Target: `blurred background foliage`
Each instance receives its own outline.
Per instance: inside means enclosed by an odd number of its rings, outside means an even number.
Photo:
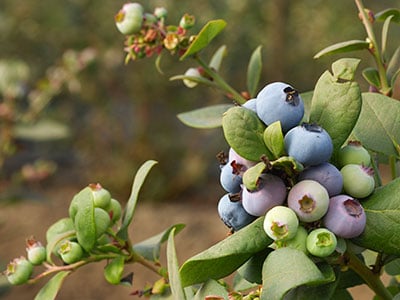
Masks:
[[[125,2],[104,0],[27,0],[22,3],[14,0],[1,0],[0,5],[0,149],[0,198],[15,197],[30,190],[76,184],[78,189],[91,182],[98,182],[123,199],[127,199],[134,172],[144,160],[153,159],[160,161],[159,166],[149,180],[146,198],[156,201],[170,201],[182,199],[216,199],[223,193],[218,183],[218,164],[215,156],[220,150],[228,150],[220,129],[200,130],[185,127],[176,117],[178,113],[211,104],[226,103],[227,99],[213,90],[202,88],[187,89],[181,82],[168,80],[171,76],[184,73],[194,63],[189,60],[178,63],[178,58],[165,55],[161,61],[162,75],[154,67],[154,57],[124,64],[123,37],[115,27],[114,16]],[[160,5],[168,9],[167,23],[177,24],[184,13],[193,14],[196,18],[195,33],[209,20],[222,18],[228,22],[227,28],[202,55],[207,61],[218,47],[224,44],[228,46],[228,54],[220,71],[230,84],[240,91],[245,88],[247,62],[253,50],[261,44],[264,64],[261,82],[286,81],[302,92],[311,90],[319,76],[337,57],[329,57],[318,60],[313,59],[314,54],[330,44],[352,39],[364,39],[366,35],[357,15],[357,9],[351,0],[275,0],[163,1],[149,0],[141,2],[148,12]],[[365,5],[376,11],[389,7],[399,7],[399,0],[366,1]],[[363,58],[363,67],[371,63],[368,53],[354,53],[355,57]],[[391,36],[400,36],[399,30]]]

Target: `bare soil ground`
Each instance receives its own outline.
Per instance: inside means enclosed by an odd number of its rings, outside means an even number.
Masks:
[[[219,219],[216,209],[216,202],[209,201],[200,203],[191,200],[191,202],[166,204],[138,203],[133,223],[130,228],[130,232],[133,242],[138,242],[158,233],[170,226],[179,223],[186,223],[186,228],[176,236],[175,240],[178,258],[180,263],[195,254],[205,249],[224,238],[227,233],[227,229]],[[25,239],[32,234],[39,240],[45,240],[45,229],[60,218],[66,216],[69,203],[73,196],[79,189],[68,187],[61,190],[46,192],[44,201],[27,201],[5,206],[0,206],[0,263],[6,263],[13,258],[25,254]],[[66,281],[57,298],[59,300],[83,299],[87,300],[130,299],[138,299],[137,297],[128,295],[134,290],[141,289],[148,282],[152,282],[158,278],[141,266],[132,265],[127,267],[127,272],[134,271],[133,287],[113,286],[107,283],[103,276],[104,263],[98,263],[83,267],[71,275]],[[15,300],[33,299],[40,288],[46,281],[44,280],[37,285],[12,287],[7,293],[0,295],[0,299]],[[373,294],[363,285],[352,290],[355,299],[365,300],[372,299]]]

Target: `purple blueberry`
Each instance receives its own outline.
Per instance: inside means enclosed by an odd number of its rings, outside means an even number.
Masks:
[[[242,191],[242,203],[245,210],[250,214],[254,216],[260,216],[264,215],[267,211],[273,207],[278,205],[282,205],[286,199],[287,190],[285,185],[283,181],[280,177],[270,174],[263,174],[259,179],[256,190],[250,191],[245,188]]]
[[[328,133],[320,126],[313,124],[304,123],[304,124],[297,126],[289,131],[284,138],[285,148],[289,156],[294,157],[299,162],[306,166],[317,165],[329,161],[333,151],[333,145],[332,140]]]
[[[229,193],[237,193],[241,191],[242,178],[241,173],[241,165],[239,165],[234,162],[233,162],[222,166],[220,176],[220,183],[224,190],[228,192]]]
[[[254,221],[256,217],[249,214],[245,211],[240,200],[238,201],[231,201],[229,194],[225,194],[219,201],[218,206],[218,213],[221,219],[227,227],[231,228],[235,231],[240,229]]]
[[[343,188],[343,180],[341,172],[333,165],[327,162],[315,166],[311,166],[305,169],[301,172],[299,176],[299,181],[308,179],[316,181],[326,188],[330,197],[332,197],[341,193]]]
[[[312,222],[316,221],[320,219],[324,216],[328,209],[329,203],[329,196],[327,191],[321,184],[316,181],[312,180],[303,180],[294,185],[289,192],[287,199],[288,203],[288,207],[292,209],[297,215],[300,220],[304,222]]]
[[[267,85],[258,93],[256,103],[256,109],[258,117],[267,125],[269,125],[277,121],[281,122],[282,129],[285,133],[300,123],[304,114],[304,103],[298,92],[291,86],[282,82],[275,82]]]
[[[366,215],[364,210],[360,203],[355,199],[350,196],[341,194],[334,197],[330,198],[329,208],[327,214],[323,217],[323,225],[338,236],[344,238],[353,238],[358,236],[364,231],[366,224]]]
[[[246,159],[242,157],[232,148],[229,149],[228,157],[228,161],[232,163],[233,162],[234,162],[238,165],[242,165],[244,168],[241,169],[242,173],[248,169],[249,168],[255,165],[258,162],[251,161]]]

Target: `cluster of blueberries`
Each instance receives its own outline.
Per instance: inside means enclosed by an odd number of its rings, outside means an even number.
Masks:
[[[364,231],[366,223],[366,214],[359,200],[371,195],[375,186],[370,154],[359,142],[351,141],[339,150],[335,159],[335,165],[330,162],[333,151],[332,137],[320,126],[308,123],[301,123],[304,115],[304,103],[298,92],[286,83],[275,82],[265,86],[254,99],[248,100],[242,107],[254,112],[266,126],[280,120],[284,142],[284,155],[293,158],[304,167],[293,176],[292,180],[288,181],[285,174],[269,169],[263,172],[258,179],[255,189],[249,190],[243,183],[243,174],[258,163],[241,157],[232,147],[221,166],[220,184],[227,193],[218,202],[218,213],[222,220],[233,232],[241,229],[261,216],[265,216],[264,229],[267,235],[274,240],[276,246],[291,246],[316,256],[324,257],[333,253],[337,246],[338,239],[347,239],[357,237]]]

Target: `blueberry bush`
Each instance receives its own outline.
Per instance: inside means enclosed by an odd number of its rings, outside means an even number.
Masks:
[[[341,42],[325,48],[315,55],[316,59],[323,56],[368,50],[376,64],[361,71],[370,89],[364,92],[356,80],[360,59],[346,56],[337,60],[318,79],[312,91],[299,92],[290,84],[279,81],[267,83],[259,90],[260,77],[262,66],[261,47],[256,48],[250,57],[246,74],[246,92],[239,91],[226,82],[219,72],[226,54],[226,46],[221,46],[207,62],[202,57],[203,51],[226,26],[225,20],[211,20],[196,34],[191,33],[195,20],[194,16],[185,13],[177,25],[167,24],[167,9],[159,8],[147,13],[140,3],[126,3],[115,16],[116,27],[125,37],[126,63],[155,56],[156,68],[161,71],[161,58],[166,53],[177,56],[181,60],[191,60],[195,65],[181,75],[173,76],[170,80],[181,80],[189,89],[201,85],[219,90],[227,96],[229,103],[204,107],[179,114],[178,118],[187,125],[196,128],[221,128],[229,150],[217,155],[221,171],[219,180],[225,192],[216,206],[221,219],[229,229],[228,237],[179,265],[175,249],[174,236],[185,227],[177,223],[159,234],[137,244],[132,244],[127,230],[133,218],[140,191],[148,173],[158,163],[153,160],[146,161],[138,170],[133,182],[131,195],[124,208],[100,183],[90,184],[75,195],[71,201],[67,216],[48,227],[45,244],[32,238],[27,239],[27,254],[11,261],[3,273],[12,285],[36,283],[46,277],[51,277],[37,295],[36,299],[54,299],[68,275],[87,264],[104,261],[104,278],[111,284],[131,284],[132,278],[128,264],[140,263],[161,276],[152,286],[135,292],[139,296],[161,299],[350,299],[348,288],[365,283],[375,292],[377,299],[398,299],[400,294],[400,222],[400,181],[398,177],[398,163],[400,156],[400,44],[394,53],[388,53],[387,44],[398,40],[390,38],[390,26],[400,24],[400,10],[395,8],[377,12],[365,8],[362,0],[354,0],[366,32],[366,39]],[[391,180],[382,180],[382,165],[389,166]],[[166,243],[166,267],[160,264],[161,246]],[[380,279],[384,273],[392,277],[387,286]],[[376,34],[378,22],[382,23],[379,42]],[[223,279],[232,274],[234,280],[230,283]],[[36,272],[39,265],[45,268]]]

